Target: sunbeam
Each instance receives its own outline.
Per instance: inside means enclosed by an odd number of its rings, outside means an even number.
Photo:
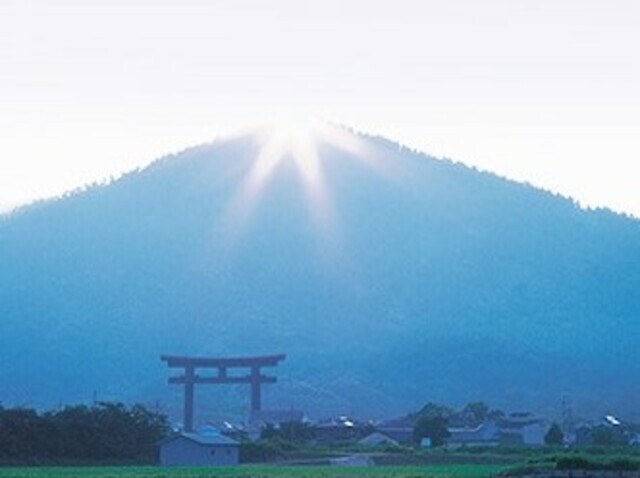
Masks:
[[[287,120],[274,122],[272,124],[255,129],[254,136],[258,143],[258,152],[232,201],[226,217],[231,221],[230,232],[235,236],[241,233],[260,201],[265,189],[278,169],[283,163],[291,161],[303,185],[310,211],[322,232],[328,234],[336,231],[335,213],[326,182],[325,173],[319,153],[320,144],[326,144],[343,151],[352,156],[363,156],[364,147],[356,135],[348,133],[338,126],[318,121]]]

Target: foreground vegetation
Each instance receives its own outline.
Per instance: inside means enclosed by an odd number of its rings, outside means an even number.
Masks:
[[[363,478],[367,477],[378,478],[484,478],[500,472],[505,468],[493,465],[440,465],[442,466],[410,467],[377,467],[369,468],[309,467],[244,466],[233,468],[178,468],[132,467],[76,468],[11,468],[0,469],[0,478],[166,478],[211,478],[215,477],[226,478]]]
[[[520,455],[513,453],[500,454],[495,449],[493,453],[450,453],[432,452],[395,455],[397,466],[354,467],[312,466],[248,465],[226,468],[165,468],[149,466],[63,467],[10,467],[0,468],[0,478],[192,478],[358,478],[485,478],[499,475],[517,477],[527,474],[534,470],[549,469],[577,469],[640,470],[640,458],[635,452],[618,454],[557,451],[547,450],[522,450]],[[372,454],[373,461],[377,464],[386,463],[380,457],[395,457],[390,454]]]

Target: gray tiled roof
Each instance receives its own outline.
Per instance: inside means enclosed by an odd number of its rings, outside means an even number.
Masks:
[[[238,445],[238,442],[226,436],[219,434],[209,433],[205,434],[193,433],[182,433],[176,437],[182,436],[199,444],[204,445]]]

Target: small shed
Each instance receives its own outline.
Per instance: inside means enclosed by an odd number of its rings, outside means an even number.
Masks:
[[[239,464],[239,442],[218,433],[183,433],[168,438],[160,444],[160,465],[165,466],[232,466]]]

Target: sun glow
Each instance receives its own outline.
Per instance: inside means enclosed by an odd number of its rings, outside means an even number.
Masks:
[[[321,179],[321,174],[317,150],[317,143],[320,138],[320,123],[299,120],[278,121],[266,129],[261,154],[264,153],[266,157],[259,157],[256,166],[260,168],[260,162],[264,161],[273,167],[286,158],[293,159],[302,177],[310,187],[316,187]]]
[[[252,161],[240,188],[232,202],[228,217],[233,221],[236,235],[252,214],[271,179],[281,167],[286,165],[293,166],[302,184],[311,213],[323,233],[336,234],[335,212],[326,182],[325,171],[318,149],[323,145],[331,146],[355,157],[364,157],[362,143],[357,136],[339,127],[321,121],[296,118],[292,119],[274,121],[266,126],[256,128],[254,136],[258,143],[258,153]]]

